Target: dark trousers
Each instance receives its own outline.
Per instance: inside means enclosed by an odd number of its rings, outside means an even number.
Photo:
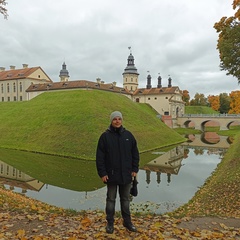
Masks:
[[[112,224],[114,223],[115,205],[117,193],[117,188],[119,191],[120,200],[121,214],[125,224],[131,223],[130,208],[130,193],[131,183],[129,184],[119,185],[111,184],[107,184],[107,190],[106,209],[106,218],[108,222],[108,223]]]

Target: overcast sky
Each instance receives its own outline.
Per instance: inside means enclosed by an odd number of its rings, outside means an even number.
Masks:
[[[41,66],[54,82],[59,81],[59,73],[65,60],[70,76],[70,80],[88,80],[95,81],[98,77],[107,83],[116,81],[118,86],[122,86],[122,74],[127,64],[130,46],[139,74],[139,87],[146,87],[148,70],[152,77],[152,86],[156,88],[158,73],[162,78],[162,85],[167,87],[169,74],[172,79],[172,86],[178,86],[182,90],[188,90],[192,98],[197,92],[202,93],[206,96],[225,92],[229,93],[234,90],[239,90],[237,79],[230,76],[226,76],[226,72],[219,70],[219,55],[216,49],[218,35],[213,27],[214,23],[219,21],[222,16],[233,16],[232,0],[119,0],[70,0],[66,1],[50,0],[35,1],[31,0],[7,0],[9,17],[7,21],[0,15],[0,67],[6,67],[7,70],[11,64],[20,69],[25,62],[30,67]]]

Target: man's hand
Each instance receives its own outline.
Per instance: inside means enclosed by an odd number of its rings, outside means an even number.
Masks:
[[[136,177],[137,175],[137,173],[136,172],[132,172],[132,177]]]
[[[103,182],[107,182],[108,178],[107,174],[106,176],[104,176],[101,178]]]

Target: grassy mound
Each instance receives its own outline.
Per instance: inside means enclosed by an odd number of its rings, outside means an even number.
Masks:
[[[95,90],[77,90],[75,91],[47,92],[42,94],[28,102],[8,102],[0,103],[0,130],[1,134],[0,143],[0,147],[39,152],[63,156],[68,156],[86,159],[94,159],[97,142],[100,135],[110,125],[109,116],[112,111],[118,110],[122,112],[124,120],[123,125],[128,129],[133,132],[138,142],[139,150],[142,152],[183,141],[182,137],[164,124],[156,117],[156,113],[149,105],[143,104],[135,103],[123,95]]]

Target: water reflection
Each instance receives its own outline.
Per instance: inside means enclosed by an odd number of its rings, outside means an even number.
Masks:
[[[220,161],[229,146],[228,137],[217,137],[213,135],[190,135],[186,142],[166,152],[158,151],[153,151],[149,162],[143,166],[139,172],[138,177],[139,182],[138,187],[139,193],[137,197],[133,199],[131,204],[133,211],[149,211],[157,213],[162,213],[173,210],[179,206],[189,201],[198,189],[210,175]],[[102,187],[94,191],[86,191],[73,190],[42,182],[27,174],[0,160],[0,182],[2,186],[25,195],[53,205],[79,210],[98,209],[104,209],[105,203],[106,187]],[[80,174],[82,179],[89,179],[89,175],[85,173],[83,168]],[[117,210],[119,210],[119,203],[116,204]],[[215,143],[212,139],[218,139]]]
[[[2,161],[0,161],[0,184],[1,186],[8,185],[9,187],[9,189],[14,190],[15,188],[16,187],[21,189],[21,193],[25,194],[28,191],[26,190],[36,191],[40,191],[44,185],[44,183],[32,177],[17,169],[12,166],[7,164]]]

